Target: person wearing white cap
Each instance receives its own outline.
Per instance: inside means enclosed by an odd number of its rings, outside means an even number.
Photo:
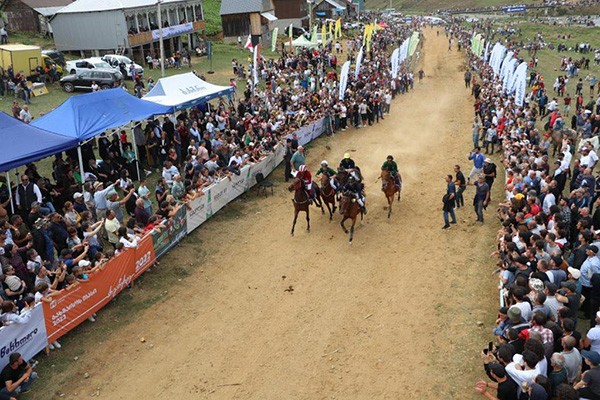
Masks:
[[[337,172],[333,168],[329,167],[328,163],[325,159],[321,162],[321,166],[317,172],[315,176],[319,176],[322,174],[330,178],[330,184],[335,191],[337,192],[338,187],[337,186],[337,179],[336,181]]]

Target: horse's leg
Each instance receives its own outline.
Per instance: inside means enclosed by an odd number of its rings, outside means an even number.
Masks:
[[[392,196],[387,196],[388,206],[388,220],[391,217],[393,201],[394,199],[393,193]]]
[[[400,201],[401,191],[402,190],[397,190],[397,199],[398,203]]]
[[[323,198],[323,202],[326,207],[327,207],[329,214],[329,219],[331,222],[333,214],[331,208],[329,204],[329,201],[327,201],[324,199]]]
[[[352,224],[350,228],[350,232],[349,243],[352,244],[353,240],[354,226],[355,228],[356,219],[356,215],[352,220]]]
[[[346,228],[344,224],[344,222],[349,218],[344,216],[344,217],[340,223],[341,226],[343,230],[347,235],[349,232]]]
[[[294,213],[293,225],[292,226],[291,235],[293,238],[294,234],[294,231],[298,215],[299,211],[297,208],[295,208]]]
[[[306,211],[307,228],[307,231],[310,232],[310,224],[309,211],[310,207],[307,206]]]

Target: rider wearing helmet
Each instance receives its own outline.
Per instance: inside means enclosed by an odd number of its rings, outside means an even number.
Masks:
[[[337,173],[335,170],[328,166],[328,162],[324,159],[321,163],[321,168],[317,171],[316,176],[323,174],[329,178],[330,178],[330,184],[334,190],[336,193],[338,189],[337,184],[336,177]]]
[[[344,193],[349,195],[355,198],[360,206],[364,214],[368,213],[367,212],[364,193],[364,184],[360,183],[353,175],[349,175],[348,182],[344,185],[343,190]]]
[[[315,191],[313,187],[312,176],[310,172],[304,164],[299,166],[297,175],[295,176],[299,179],[301,179],[309,196],[310,203],[315,199]]]
[[[400,178],[397,164],[394,160],[393,156],[392,155],[388,155],[386,160],[383,164],[381,168],[382,171],[388,171],[393,178],[395,182],[396,186],[400,187]]]
[[[343,158],[340,163],[339,168],[340,170],[348,172],[351,176],[355,176],[354,177],[357,181],[361,181],[361,177],[359,173],[360,169],[356,166],[355,161],[351,159],[350,154],[351,153],[345,153]]]
[[[356,167],[355,162],[351,159],[350,154],[351,153],[346,153],[345,152],[344,157],[341,161],[339,166],[340,168],[345,170],[350,173],[350,170],[354,170]]]

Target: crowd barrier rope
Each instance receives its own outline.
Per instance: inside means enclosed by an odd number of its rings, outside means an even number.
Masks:
[[[139,241],[137,248],[126,250],[108,261],[102,269],[92,273],[87,281],[81,282],[53,297],[51,302],[44,302],[36,306],[32,311],[31,319],[25,324],[13,324],[0,328],[0,369],[7,365],[9,355],[17,350],[26,359],[30,359],[51,343],[63,336],[101,309],[149,268],[161,257],[226,205],[247,191],[256,184],[256,175],[260,173],[267,176],[282,162],[285,154],[285,145],[279,144],[264,159],[253,165],[246,165],[241,169],[240,174],[223,179],[204,189],[205,195],[193,200],[179,210],[167,223],[166,228],[146,235]],[[319,137],[325,130],[324,119],[320,119],[297,130],[298,142],[304,145]]]

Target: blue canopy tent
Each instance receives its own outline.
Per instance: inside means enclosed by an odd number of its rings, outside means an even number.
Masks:
[[[2,144],[2,150],[0,153],[0,172],[4,172],[9,170],[41,159],[71,148],[76,147],[78,143],[77,139],[51,132],[32,126],[1,112],[0,115],[0,140]]]
[[[169,107],[141,100],[120,88],[115,88],[71,97],[57,108],[39,119],[32,122],[32,125],[52,132],[56,132],[69,137],[75,138],[81,142],[90,139],[107,130],[117,128],[134,121],[139,121],[154,115],[161,115],[169,113]]]
[[[169,113],[170,107],[141,100],[120,88],[106,90],[71,97],[58,107],[46,115],[32,122],[33,126],[73,138],[80,143],[84,142],[107,130],[117,128],[134,121],[139,121],[155,115],[161,115]],[[78,151],[81,172],[83,177],[84,169],[80,145]],[[134,139],[133,148],[138,160],[137,147]]]
[[[6,172],[7,182],[9,193],[12,196],[9,170],[41,159],[71,148],[75,147],[78,143],[77,139],[72,138],[38,128],[25,123],[0,111],[0,141],[2,144],[2,150],[0,153],[0,172]],[[12,201],[10,206],[13,207]]]

